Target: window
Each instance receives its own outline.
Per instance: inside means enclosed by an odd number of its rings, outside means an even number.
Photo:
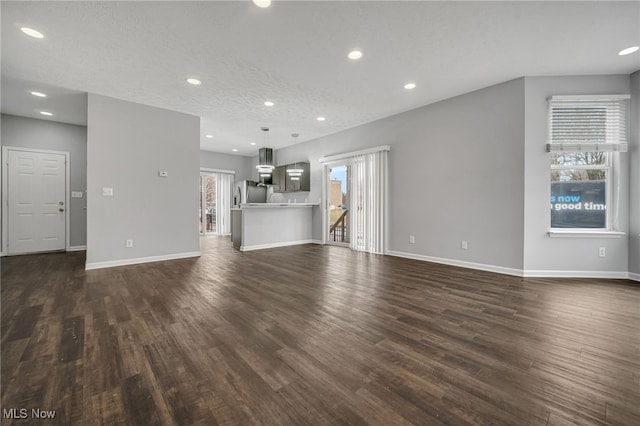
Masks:
[[[616,212],[613,207],[617,198],[618,171],[618,157],[620,151],[626,151],[627,143],[627,128],[626,119],[628,94],[604,97],[558,96],[552,97],[549,104],[550,142],[547,146],[551,154],[551,166],[550,177],[551,185],[550,222],[551,228],[563,228],[609,230],[614,229]]]

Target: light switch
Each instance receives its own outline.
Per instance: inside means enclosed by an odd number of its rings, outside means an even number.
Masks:
[[[166,171],[159,171],[158,174],[159,177],[168,177],[168,172]]]
[[[113,188],[102,187],[102,195],[105,196],[113,196]]]
[[[71,196],[73,198],[81,198],[83,197],[83,193],[80,191],[72,191]]]

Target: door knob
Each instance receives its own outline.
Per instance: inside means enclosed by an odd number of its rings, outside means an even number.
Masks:
[[[59,212],[64,212],[64,209],[63,208],[59,208]]]

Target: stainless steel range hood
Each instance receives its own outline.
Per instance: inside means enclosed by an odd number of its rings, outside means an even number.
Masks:
[[[260,184],[267,185],[272,185],[272,174],[274,169],[273,154],[273,150],[270,148],[259,148],[259,155],[258,164],[256,167],[258,171],[259,180]]]
[[[258,166],[255,167],[259,169],[262,168],[273,170],[274,166],[273,157],[273,150],[270,148],[259,148],[258,159]]]
[[[259,179],[260,183],[267,185],[272,184],[272,174],[275,167],[273,159],[273,149],[264,147],[259,149],[258,154],[258,164],[256,167],[258,171]],[[265,139],[269,128],[267,127],[261,127],[261,130],[265,136]]]

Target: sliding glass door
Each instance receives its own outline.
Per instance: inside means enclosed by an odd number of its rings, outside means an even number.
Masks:
[[[349,222],[349,215],[351,214],[349,210],[350,166],[347,164],[335,164],[328,168],[327,178],[328,200],[327,206],[328,228],[328,233],[327,242],[331,244],[349,246],[350,241]]]
[[[388,145],[365,150],[326,157],[320,160],[324,163],[326,180],[323,191],[326,208],[323,221],[326,225],[324,241],[330,244],[348,245],[353,250],[382,254],[386,253],[387,191],[387,159]]]
[[[201,174],[200,179],[200,233],[204,235],[209,234],[217,233],[216,212],[216,204],[217,180],[215,175],[209,174]]]
[[[201,235],[226,235],[230,233],[230,216],[231,194],[231,187],[233,180],[233,175],[226,173],[201,172],[200,177],[199,227]]]

